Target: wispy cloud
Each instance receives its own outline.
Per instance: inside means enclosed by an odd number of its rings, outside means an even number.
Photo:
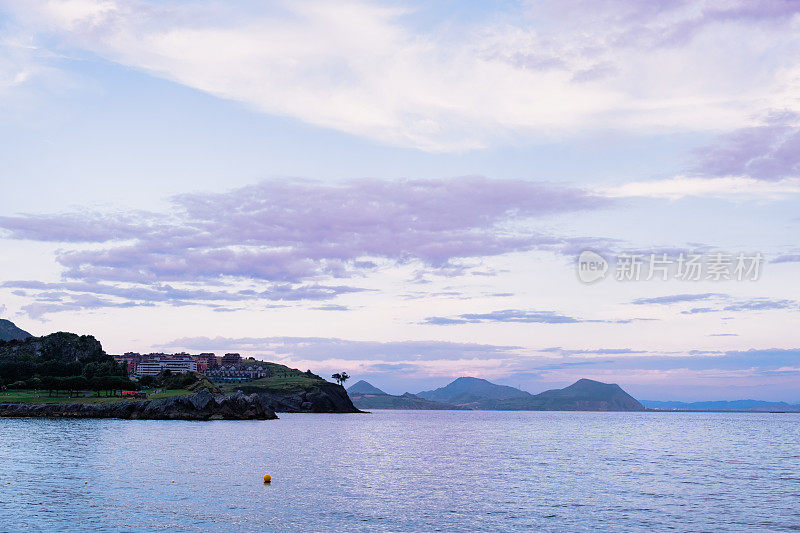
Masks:
[[[746,176],[754,179],[772,182],[800,176],[800,114],[788,111],[770,114],[764,124],[741,129],[725,134],[714,143],[696,150],[697,159],[696,171],[704,175],[715,176]]]
[[[678,294],[647,298],[637,298],[630,303],[637,305],[662,304],[666,305],[674,303],[691,302],[728,297],[727,295],[718,293],[702,293],[698,294]]]
[[[800,194],[800,178],[790,178],[778,181],[766,181],[746,176],[708,177],[704,176],[678,176],[672,178],[657,180],[633,182],[609,188],[602,188],[597,191],[612,198],[634,197],[653,198],[661,198],[675,200],[691,196],[724,198],[747,197],[758,197],[770,199],[782,199]]]
[[[683,131],[730,129],[748,124],[752,114],[761,108],[797,104],[791,100],[799,47],[790,22],[798,10],[794,2],[764,1],[755,6],[743,0],[714,5],[668,2],[647,8],[630,1],[536,2],[497,12],[484,24],[414,26],[413,8],[369,2],[306,2],[232,7],[220,2],[162,3],[143,1],[88,0],[79,2],[3,2],[15,19],[41,42],[56,42],[61,50],[87,50],[103,58],[225,98],[241,102],[258,111],[294,117],[306,122],[390,143],[432,150],[461,150],[484,146],[512,135],[548,136],[581,133],[590,128]],[[771,28],[770,39],[758,38],[767,24]],[[691,83],[671,83],[675,79],[691,79]],[[723,61],[733,53],[738,61]]]
[[[781,310],[800,310],[800,302],[794,300],[760,297],[762,298],[741,299],[733,301],[729,303],[723,303],[713,306],[697,307],[682,311],[682,314],[699,314],[721,312],[741,312],[758,311]]]
[[[202,337],[189,337],[176,339],[157,347],[167,349],[208,350],[235,350],[274,357],[282,360],[288,357],[305,360],[381,361],[380,362],[455,360],[478,357],[505,358],[516,354],[521,348],[517,346],[510,346],[437,341],[389,341],[385,342],[367,341],[358,341],[335,338],[315,337],[248,337],[240,338],[218,337],[214,338]]]
[[[508,309],[484,313],[473,313],[461,314],[454,318],[442,317],[428,317],[421,324],[436,325],[448,325],[473,323],[496,322],[535,323],[560,324],[563,323],[576,323],[582,321],[574,317],[564,315],[551,311],[537,311]]]
[[[584,319],[562,314],[552,311],[506,309],[483,313],[467,313],[458,315],[454,317],[447,317],[431,316],[423,320],[420,324],[433,325],[449,325],[483,323],[531,323],[554,324],[595,323],[610,323],[627,324],[638,321],[651,320],[642,318],[612,319],[608,320],[592,319]]]

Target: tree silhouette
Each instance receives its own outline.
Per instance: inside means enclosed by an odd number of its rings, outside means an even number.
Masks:
[[[338,384],[343,386],[344,384],[350,377],[346,372],[342,372],[340,373],[336,373],[331,376]]]

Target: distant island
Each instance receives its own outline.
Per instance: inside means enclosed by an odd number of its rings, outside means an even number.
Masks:
[[[361,409],[400,409],[423,410],[464,410],[468,408],[441,402],[433,401],[408,393],[401,395],[390,395],[375,387],[362,379],[346,390],[355,406]]]
[[[702,401],[692,402],[668,401],[642,400],[642,404],[647,408],[652,410],[669,411],[729,411],[752,412],[772,412],[776,411],[795,412],[800,412],[800,405],[790,404],[786,402],[774,402],[747,399],[743,400],[723,401]]]
[[[443,387],[414,394],[408,393],[398,396],[390,395],[362,379],[347,390],[357,408],[366,409],[514,410],[636,411],[706,411],[733,412],[800,412],[800,405],[778,402],[751,400],[682,402],[676,401],[636,400],[617,385],[582,378],[568,387],[550,390],[537,394],[532,394],[514,387],[496,384],[484,379],[469,377],[460,377]]]
[[[616,384],[608,384],[587,379],[582,379],[563,389],[555,389],[534,395],[513,387],[495,384],[483,379],[471,377],[460,377],[444,387],[430,391],[423,391],[414,395],[407,393],[401,396],[389,395],[364,381],[357,382],[348,391],[356,407],[363,409],[433,409],[486,410],[618,411],[644,411],[645,407]]]

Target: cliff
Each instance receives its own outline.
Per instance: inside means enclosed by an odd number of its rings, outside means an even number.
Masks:
[[[65,418],[111,418],[145,420],[264,420],[277,419],[275,412],[257,394],[247,396],[240,392],[229,397],[204,390],[195,394],[154,400],[64,404],[55,403],[37,404],[0,404],[0,417],[42,417]]]

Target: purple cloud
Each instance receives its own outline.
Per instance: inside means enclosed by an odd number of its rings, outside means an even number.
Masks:
[[[487,357],[507,358],[516,353],[521,347],[513,346],[493,345],[437,341],[399,341],[391,342],[357,341],[334,338],[314,337],[265,337],[225,338],[192,337],[176,339],[156,348],[174,350],[215,351],[231,350],[251,354],[265,354],[282,358],[288,356],[299,359],[312,360],[340,359],[350,361],[373,361],[394,362],[412,360],[458,360],[464,358]]]
[[[610,202],[581,190],[518,180],[491,180],[477,176],[454,179],[398,180],[360,179],[336,185],[300,180],[267,181],[223,193],[183,194],[172,198],[174,207],[170,215],[142,212],[112,214],[78,213],[0,217],[0,226],[10,238],[69,243],[73,246],[56,254],[67,282],[58,289],[111,296],[130,301],[182,303],[189,301],[234,301],[263,298],[269,300],[324,300],[358,288],[318,284],[320,278],[342,278],[377,269],[383,263],[419,262],[424,270],[453,276],[466,274],[470,269],[453,261],[541,248],[565,253],[588,242],[606,242],[542,235],[517,224],[530,218],[601,208]],[[254,281],[268,288],[255,292],[176,289],[169,283],[188,284],[221,282]],[[54,289],[15,282],[5,286],[20,289]],[[89,243],[90,247],[75,247],[76,243]]]
[[[800,254],[787,254],[779,256],[770,262],[774,263],[783,263],[796,262],[800,262]]]
[[[555,27],[564,28],[564,21],[574,21],[575,27],[580,28],[581,36],[597,34],[593,39],[587,41],[583,50],[584,56],[590,58],[620,48],[655,48],[678,47],[686,45],[702,31],[714,25],[733,24],[786,26],[791,23],[792,17],[800,12],[800,5],[792,0],[766,0],[758,2],[743,0],[700,4],[687,0],[662,0],[655,2],[643,2],[635,0],[562,0],[558,2],[535,3],[532,9],[535,17],[548,21]],[[561,67],[552,58],[539,52],[535,55],[517,57],[516,62],[529,68],[541,69]]]
[[[507,309],[483,313],[472,313],[462,314],[455,317],[447,317],[433,316],[425,318],[421,323],[427,325],[453,325],[475,323],[501,322],[506,323],[533,323],[556,324],[591,323],[604,323],[627,324],[639,321],[647,321],[656,319],[635,318],[606,320],[590,319],[583,319],[565,315],[552,311],[521,310],[515,309]]]
[[[648,298],[639,298],[632,301],[631,303],[637,305],[662,304],[666,305],[674,303],[690,302],[728,297],[727,295],[718,293],[703,293],[699,294],[679,294]]]
[[[694,314],[720,312],[740,312],[770,310],[784,309],[791,310],[796,310],[800,309],[800,303],[794,300],[782,299],[758,298],[744,300],[739,300],[729,304],[716,307],[703,307],[693,308],[682,312],[682,314]]]
[[[360,292],[364,289],[340,285],[328,285],[314,284],[296,285],[285,283],[275,283],[262,290],[217,290],[176,288],[168,284],[124,286],[105,283],[80,281],[47,283],[36,281],[8,281],[0,283],[1,288],[15,288],[18,295],[33,298],[33,303],[23,306],[22,310],[32,318],[41,319],[44,315],[57,312],[114,307],[150,306],[160,303],[166,303],[174,306],[203,305],[220,312],[237,310],[233,308],[220,306],[218,302],[241,302],[262,300],[295,302],[304,300],[317,301],[332,299],[342,294]]]
[[[784,112],[771,114],[762,125],[738,130],[724,135],[711,145],[696,150],[697,161],[695,165],[695,170],[709,176],[745,175],[760,180],[774,181],[800,175],[800,116],[792,112]]]
[[[570,240],[527,232],[514,232],[506,227],[510,222],[538,216],[593,209],[607,205],[609,201],[578,190],[515,180],[493,180],[478,177],[444,180],[357,180],[339,186],[307,181],[269,181],[219,194],[185,194],[174,197],[174,216],[168,220],[157,214],[138,213],[141,222],[132,222],[132,215],[79,217],[74,215],[0,217],[0,228],[7,229],[10,238],[68,242],[105,242],[117,239],[131,239],[136,242],[103,248],[65,251],[58,256],[68,278],[144,282],[215,278],[219,275],[294,282],[321,274],[345,276],[357,268],[375,268],[369,257],[400,261],[419,260],[428,265],[443,266],[453,259],[490,256],[540,247],[556,249],[572,244]]]

